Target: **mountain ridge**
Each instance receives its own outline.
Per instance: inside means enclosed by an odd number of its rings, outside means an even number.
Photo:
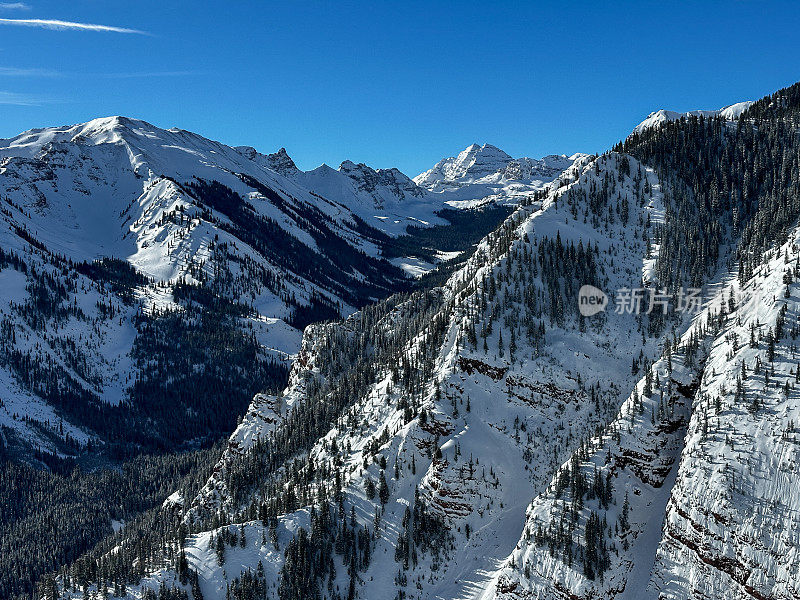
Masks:
[[[180,128],[161,129],[139,119],[112,115],[75,125],[34,129],[0,141],[0,194],[6,202],[1,239],[18,267],[30,272],[10,277],[6,297],[24,305],[33,301],[30,271],[43,271],[49,278],[43,287],[57,317],[48,327],[63,321],[64,333],[76,344],[85,337],[84,328],[124,315],[114,327],[96,329],[82,376],[68,367],[71,351],[46,338],[46,331],[29,332],[22,309],[10,304],[1,308],[12,340],[15,327],[40,341],[20,351],[32,360],[41,360],[43,347],[76,392],[111,406],[123,407],[139,372],[130,357],[143,334],[140,311],[150,318],[185,310],[187,301],[200,311],[227,303],[238,313],[235,328],[254,332],[262,358],[283,364],[300,349],[301,328],[315,320],[340,317],[393,292],[415,285],[409,275],[431,270],[469,249],[469,218],[454,226],[442,216],[453,210],[447,198],[425,191],[396,169],[377,169],[345,160],[338,171],[324,165],[308,172],[300,171],[284,149],[265,155],[248,146],[233,148]],[[15,418],[17,403],[9,402],[2,424],[50,452],[64,452],[50,437],[58,416],[44,403],[24,391],[30,385],[14,383],[28,367],[17,366],[4,373],[5,390],[38,406],[32,422]],[[423,247],[410,232],[432,228],[461,230],[459,250]],[[64,307],[68,304],[83,306],[79,290],[88,287],[104,307],[84,306],[73,320]],[[66,431],[84,444],[94,436],[72,417]],[[58,284],[62,270],[80,285],[65,294]],[[201,288],[215,300],[202,305],[192,300]],[[477,220],[477,228],[495,225],[491,219]],[[43,434],[35,423],[50,423]],[[477,187],[478,204],[485,190]],[[20,350],[13,341],[7,352]]]
[[[755,102],[751,101],[742,101],[722,108],[717,110],[696,110],[684,112],[680,112],[664,109],[660,109],[649,114],[648,117],[633,129],[633,133],[640,133],[648,129],[659,126],[663,123],[689,117],[720,117],[726,120],[735,121]]]

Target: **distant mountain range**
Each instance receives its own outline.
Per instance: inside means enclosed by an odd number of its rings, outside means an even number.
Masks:
[[[140,411],[135,399],[164,372],[144,374],[146,358],[132,359],[147,336],[147,328],[175,311],[184,316],[193,311],[235,313],[232,328],[256,339],[255,349],[265,369],[280,372],[299,349],[302,328],[310,322],[347,315],[369,303],[413,286],[408,273],[418,276],[467,249],[507,214],[508,209],[450,222],[458,208],[486,204],[484,187],[461,190],[471,203],[450,203],[450,195],[425,189],[396,169],[377,169],[345,160],[337,170],[324,165],[308,172],[299,170],[284,149],[264,155],[249,147],[232,148],[180,129],[161,129],[140,120],[112,116],[73,126],[37,129],[0,142],[0,197],[4,199],[2,249],[17,268],[3,271],[6,281],[0,313],[7,326],[0,370],[0,388],[7,399],[0,408],[0,421],[17,442],[55,451],[60,438],[85,445],[98,434],[97,416],[81,417],[87,406],[97,402],[104,421],[130,419],[123,415],[112,419],[107,412]],[[438,227],[450,240],[460,238],[462,247],[442,240],[440,249],[408,235],[409,225],[416,231]],[[43,362],[48,365],[47,378],[70,390],[69,397],[26,382]],[[539,189],[558,174],[552,170],[548,177],[524,181],[530,189]],[[248,389],[257,384],[239,364],[241,384]],[[213,424],[202,420],[188,431],[190,439]],[[172,377],[183,385],[196,365],[183,365],[184,374]],[[164,370],[176,369],[181,357],[164,358]],[[210,412],[219,410],[221,399],[208,398]],[[196,409],[188,399],[176,403],[191,412]],[[221,373],[213,379],[220,382],[232,374]]]

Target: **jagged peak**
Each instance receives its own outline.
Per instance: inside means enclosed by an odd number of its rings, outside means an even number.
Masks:
[[[383,204],[380,189],[399,199],[403,198],[408,194],[421,197],[424,193],[413,180],[396,168],[382,169],[375,169],[363,163],[355,163],[350,160],[345,160],[340,165],[338,171],[353,181],[358,189],[372,194],[379,206]]]
[[[322,164],[311,170],[307,173],[328,174],[333,173],[337,173],[338,171],[326,163],[324,161]]]
[[[442,159],[431,169],[412,178],[415,183],[432,191],[451,189],[474,183],[497,184],[502,181],[549,181],[583,154],[576,154],[571,157],[564,155],[549,155],[539,159],[525,157],[515,158],[496,146],[488,143],[481,145],[474,143],[467,147],[456,156]]]
[[[348,171],[357,169],[362,170],[366,169],[373,170],[364,163],[356,163],[350,160],[346,159],[340,163],[338,170],[341,171]]]
[[[480,155],[503,157],[501,158],[511,160],[511,156],[497,146],[487,143],[480,145],[476,143],[473,143],[463,150],[459,155],[459,157],[466,154],[475,156]]]
[[[274,170],[282,174],[287,175],[298,173],[299,169],[284,147],[281,147],[277,152],[269,154],[267,157]]]

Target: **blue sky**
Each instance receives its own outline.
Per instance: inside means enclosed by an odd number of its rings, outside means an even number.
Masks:
[[[495,144],[515,156],[604,151],[655,109],[717,108],[740,100],[755,99],[800,79],[800,3],[745,1],[709,2],[415,2],[254,2],[63,0],[0,1],[0,137],[9,137],[32,127],[73,123],[115,114],[141,118],[163,127],[178,126],[233,145],[248,144],[268,153],[284,146],[302,169],[349,159],[379,167],[397,166],[412,176],[473,142]],[[98,30],[80,24],[101,25],[135,32]],[[69,22],[60,25],[36,20]]]

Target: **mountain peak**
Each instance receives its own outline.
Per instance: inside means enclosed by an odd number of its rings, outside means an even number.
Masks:
[[[261,164],[278,173],[287,177],[299,172],[299,170],[294,162],[288,154],[285,148],[281,147],[277,152],[266,155],[260,153],[254,148],[250,146],[237,146],[234,149],[247,159]]]
[[[117,132],[128,129],[142,128],[153,129],[157,129],[157,127],[143,120],[119,115],[112,115],[114,116],[101,117],[93,119],[85,123],[73,125],[73,128],[80,129],[82,134],[86,135],[90,133]],[[176,133],[184,130],[174,128],[166,130]]]
[[[340,163],[338,171],[348,171],[356,169],[362,169],[367,166],[363,163],[355,163],[352,161],[346,159]]]
[[[508,156],[503,150],[493,144],[485,143],[481,148],[482,151],[497,152],[504,154]]]
[[[467,147],[456,156],[441,160],[431,169],[413,178],[416,184],[431,191],[441,191],[452,190],[475,184],[487,185],[497,187],[509,182],[529,182],[536,187],[550,181],[573,163],[581,154],[569,158],[564,155],[550,155],[541,159],[521,158],[514,158],[498,147],[488,143],[481,145],[474,143]]]
[[[513,158],[497,146],[487,143],[480,145],[476,143],[473,143],[466,148],[460,155],[465,153],[476,154],[505,157],[509,159]]]
[[[267,158],[273,170],[279,173],[287,176],[299,172],[298,168],[293,160],[289,155],[284,147],[281,147],[277,152],[267,155]]]
[[[474,143],[468,146],[455,157],[446,158],[440,161],[430,170],[417,176],[414,180],[416,184],[428,187],[444,184],[449,185],[458,182],[469,182],[477,180],[504,168],[513,159],[509,154],[490,144],[479,145]]]

